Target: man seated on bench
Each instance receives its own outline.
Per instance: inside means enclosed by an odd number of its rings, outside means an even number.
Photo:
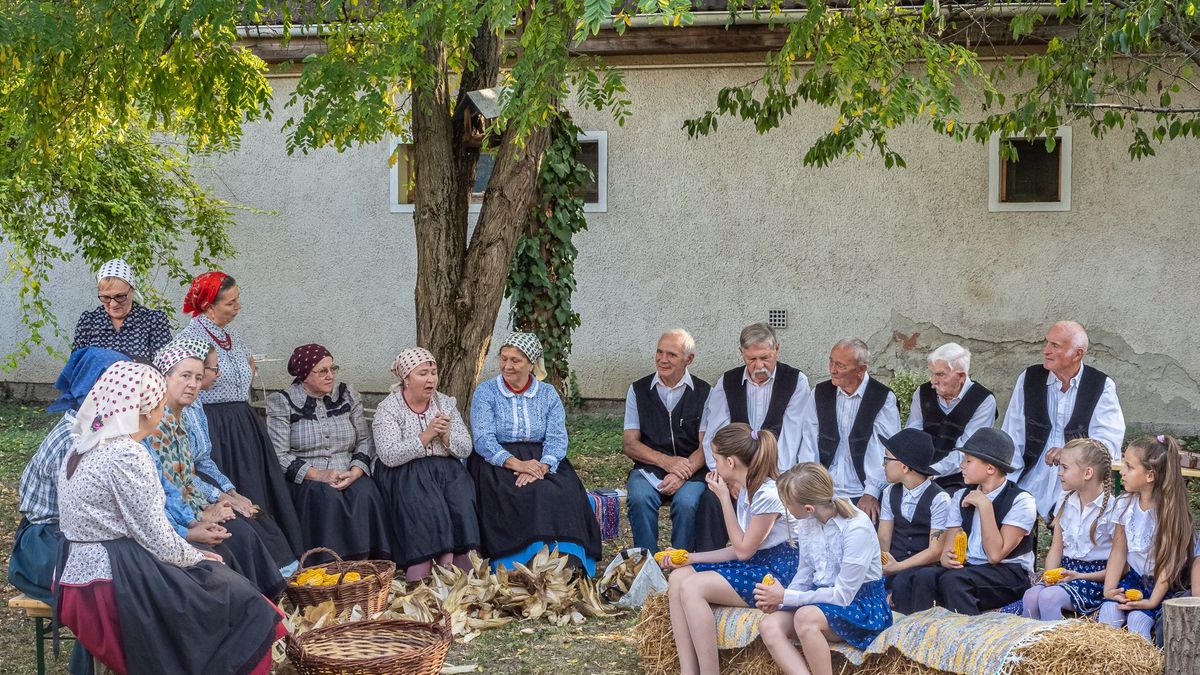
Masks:
[[[628,478],[628,512],[635,546],[658,552],[658,513],[664,501],[671,501],[671,547],[694,551],[696,509],[705,491],[705,457],[700,444],[701,420],[710,389],[709,383],[691,375],[687,368],[694,358],[695,343],[693,337],[681,328],[664,333],[658,341],[655,359],[656,372],[633,383],[628,390],[624,422],[624,454],[636,463]]]

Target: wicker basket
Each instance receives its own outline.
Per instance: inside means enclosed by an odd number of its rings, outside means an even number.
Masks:
[[[396,565],[390,561],[343,561],[337,553],[327,548],[317,546],[301,555],[297,571],[288,581],[286,588],[287,597],[297,608],[317,605],[329,600],[333,601],[337,613],[359,604],[367,615],[374,614],[386,608]],[[292,583],[302,573],[307,570],[305,562],[309,555],[318,552],[329,553],[337,561],[312,567],[324,567],[328,573],[340,575],[337,584],[329,586],[297,586]],[[348,582],[344,580],[344,574],[352,571],[361,574],[361,580]]]
[[[441,623],[426,623],[404,620],[369,620],[340,624],[311,631],[294,638],[288,636],[286,652],[288,660],[300,675],[435,675],[440,673],[452,640],[449,616]]]

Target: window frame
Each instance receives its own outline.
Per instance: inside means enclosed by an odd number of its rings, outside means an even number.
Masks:
[[[1066,212],[1071,210],[1072,147],[1072,135],[1070,126],[1060,126],[1054,130],[1054,136],[1058,138],[1060,164],[1059,169],[1059,190],[1060,200],[1053,202],[1001,202],[1000,197],[1000,187],[1003,177],[1003,161],[1000,156],[1001,136],[998,132],[990,137],[988,147],[988,174],[989,178],[988,207],[989,212]],[[1008,137],[1018,140],[1028,140],[1014,134]],[[1048,135],[1041,135],[1032,140],[1044,140]]]
[[[597,146],[597,169],[595,178],[597,185],[597,201],[584,203],[584,213],[594,213],[607,212],[607,176],[608,172],[607,161],[607,131],[583,131],[576,136],[580,142],[595,142]],[[399,173],[402,162],[398,156],[396,161],[389,166],[390,198],[390,212],[411,214],[415,212],[414,203],[399,203]],[[394,138],[391,151],[395,153],[400,146],[409,145],[399,138]],[[468,213],[477,215],[481,209],[481,203],[470,203]]]

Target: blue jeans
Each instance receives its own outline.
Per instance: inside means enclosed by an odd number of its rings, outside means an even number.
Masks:
[[[665,500],[670,500],[670,513],[672,528],[670,540],[673,548],[692,550],[695,536],[695,516],[700,499],[707,487],[703,481],[686,481],[673,496],[663,496],[635,469],[630,473],[627,483],[627,509],[635,546],[649,549],[652,553],[658,551],[658,512]]]

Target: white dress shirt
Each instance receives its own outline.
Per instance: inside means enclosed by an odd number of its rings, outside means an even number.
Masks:
[[[740,490],[737,500],[736,513],[738,522],[744,534],[748,529],[754,515],[778,515],[766,537],[759,546],[759,550],[768,549],[790,540],[796,541],[798,521],[790,516],[779,496],[775,480],[767,477],[755,493],[752,501],[748,499],[747,490]]]
[[[902,490],[900,510],[900,515],[906,520],[911,521],[915,513],[916,507],[926,490],[933,484],[932,480],[928,479],[911,490],[898,483],[889,485],[881,495],[881,508],[880,521],[892,521],[896,519],[891,507],[891,492],[898,489]],[[943,492],[932,499],[930,506],[930,531],[946,530],[948,521],[951,502],[951,494]]]
[[[989,395],[981,403],[965,426],[963,432],[955,442],[955,448],[960,448],[971,435],[980,428],[992,427],[996,419],[997,403],[994,395]],[[932,465],[936,478],[961,472],[962,455],[958,450],[954,450],[941,460]],[[921,390],[919,386],[914,392],[909,414],[905,428],[924,429],[923,412],[921,406]],[[968,376],[957,396],[948,402],[940,396],[935,395],[939,407],[944,414],[948,415],[956,408],[974,383]]]
[[[1073,494],[1062,504],[1061,513],[1056,514],[1057,522],[1062,528],[1063,556],[1082,561],[1098,561],[1107,560],[1111,553],[1113,532],[1115,528],[1118,498],[1108,495],[1107,504],[1104,504],[1106,495],[1102,492],[1097,497],[1086,505],[1082,505],[1078,493]],[[1095,542],[1091,539],[1092,523],[1096,523]]]
[[[796,573],[784,593],[783,607],[795,608],[818,603],[849,606],[863,584],[882,578],[881,549],[870,518],[857,509],[851,518],[836,516],[823,524],[813,516],[802,520],[800,529],[799,562]]]
[[[816,458],[803,456],[801,449],[801,439],[803,434],[802,417],[805,406],[811,397],[811,393],[806,376],[800,371],[795,390],[785,407],[780,433],[777,439],[778,455],[778,467],[781,473],[801,461],[812,461]],[[716,468],[711,445],[713,435],[731,422],[727,396],[723,389],[724,377],[719,377],[710,392],[700,427],[705,430],[703,446],[707,464],[710,470]],[[742,380],[746,390],[748,424],[756,430],[761,428],[769,407],[777,370],[772,371],[765,383],[759,385],[749,378],[743,367]]]
[[[1155,563],[1154,544],[1155,533],[1157,526],[1155,509],[1143,510],[1140,505],[1140,500],[1137,494],[1127,494],[1120,497],[1116,509],[1116,522],[1122,525],[1127,545],[1127,563],[1132,570],[1143,576],[1153,576]]]
[[[887,482],[883,469],[884,448],[877,436],[891,437],[901,429],[896,396],[889,390],[884,404],[873,422],[871,434],[865,450],[864,467],[866,485],[859,479],[849,447],[849,436],[863,399],[869,378],[865,377],[853,394],[847,394],[840,388],[836,388],[836,413],[840,440],[829,469],[834,482],[836,497],[856,499],[865,494],[878,498]],[[819,419],[814,396],[810,396],[805,411],[801,454],[809,461],[819,461]]]
[[[660,380],[659,373],[655,373],[650,383],[651,387],[658,395],[663,404],[668,411],[673,411],[683,394],[686,388],[695,389],[690,370],[685,370],[684,375],[674,387],[669,387]],[[628,390],[625,404],[624,429],[640,429],[640,418],[636,402],[635,392],[632,383]],[[703,423],[700,428],[700,432],[704,433]]]
[[[1036,499],[1028,493],[1022,493],[1015,498],[1009,511],[1002,522],[998,523],[998,530],[1005,525],[1017,527],[1028,533],[1032,531],[1037,515]],[[972,529],[968,537],[967,563],[974,565],[988,564],[988,558],[983,545],[979,511],[976,507],[972,519]],[[957,490],[952,500],[946,529],[962,527],[961,501],[969,488]],[[1020,563],[1028,573],[1032,571],[1034,562],[1034,550],[1018,556],[1007,558],[1001,562],[1008,563]],[[987,494],[988,499],[993,502],[1007,484],[1006,480],[1002,485]]]
[[[1064,431],[1074,409],[1080,377],[1083,371],[1081,367],[1079,372],[1070,379],[1067,391],[1063,393],[1059,379],[1052,372],[1047,375],[1047,404],[1051,428],[1047,442],[1030,472],[1018,484],[1036,497],[1038,511],[1045,519],[1061,499],[1062,492],[1058,477],[1058,467],[1045,464],[1044,459],[1047,449],[1065,446]],[[1113,380],[1107,378],[1088,427],[1088,437],[1098,440],[1108,448],[1114,461],[1120,461],[1122,445],[1126,426]],[[1024,467],[1025,436],[1024,391],[1025,371],[1017,379],[1001,428],[1012,438],[1015,446],[1012,479],[1019,477]]]

